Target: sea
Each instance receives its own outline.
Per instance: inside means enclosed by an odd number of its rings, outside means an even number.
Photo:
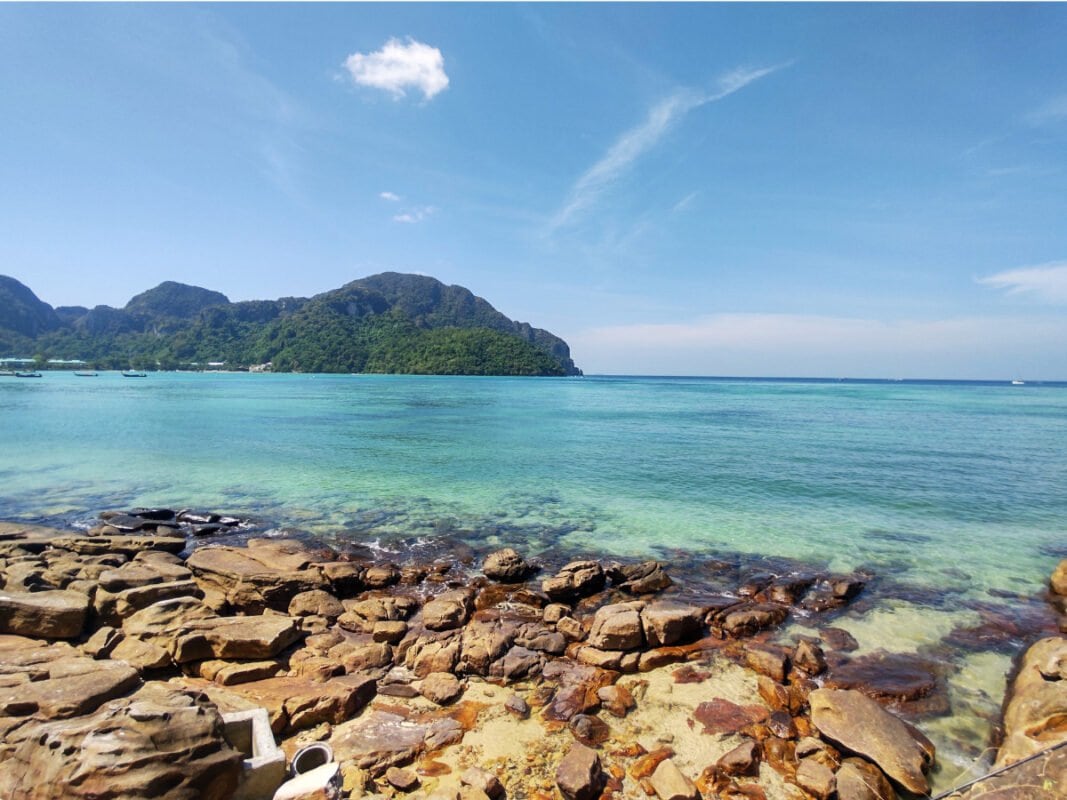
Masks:
[[[1046,580],[1067,549],[1067,384],[1042,383],[654,377],[514,378],[290,374],[150,373],[144,378],[47,372],[39,379],[0,378],[0,518],[88,528],[101,510],[142,506],[207,509],[254,519],[257,532],[299,533],[336,543],[369,546],[398,557],[460,541],[480,551],[507,545],[554,563],[573,557],[664,559],[684,583],[715,559],[732,559],[746,568],[804,565],[820,570],[870,575],[866,602],[833,620],[859,641],[859,654],[883,651],[917,655],[940,663],[951,707],[918,721],[942,751],[936,785],[949,786],[986,756],[1012,660],[1042,623]],[[961,648],[953,632],[979,626],[995,617],[1015,633]],[[800,634],[816,622],[798,618],[781,635]]]

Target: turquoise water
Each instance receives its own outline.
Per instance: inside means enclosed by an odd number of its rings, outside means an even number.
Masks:
[[[859,654],[879,649],[918,654],[942,664],[951,711],[921,720],[940,752],[934,788],[952,787],[987,747],[1012,660],[1026,638],[978,649],[952,645],[952,631],[982,622],[981,610],[994,604],[1020,619],[1046,614],[1039,595],[1058,559],[1067,555],[1067,385],[829,382],[641,378],[536,379],[206,374],[153,374],[144,379],[47,373],[40,380],[0,379],[0,517],[88,527],[101,509],[159,505],[203,508],[259,518],[262,527],[289,526],[337,540],[411,546],[444,538],[489,545],[510,544],[547,559],[581,555],[654,556],[670,560],[672,572],[699,572],[703,558],[726,554],[758,564],[760,556],[792,558],[840,571],[866,567],[879,576],[857,605],[833,620],[859,640]],[[809,621],[800,619],[782,635],[793,635]]]
[[[509,541],[533,550],[558,549],[636,555],[730,550],[814,560],[840,570],[863,566],[924,585],[953,580],[984,589],[1036,592],[1064,551],[1067,505],[1067,387],[1005,384],[863,383],[642,378],[541,379],[209,374],[153,374],[145,379],[48,373],[41,380],[0,379],[0,517],[80,522],[105,507],[140,505],[197,506],[262,517],[317,532],[360,538],[453,532],[481,541]]]

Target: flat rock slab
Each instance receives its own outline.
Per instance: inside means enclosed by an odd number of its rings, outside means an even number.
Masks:
[[[272,729],[277,733],[299,731],[325,722],[336,724],[346,721],[356,714],[374,697],[376,690],[374,678],[363,675],[349,675],[330,679],[324,683],[296,677],[279,677],[242,683],[225,690],[267,710],[271,718]]]
[[[294,619],[285,616],[263,615],[239,617],[221,617],[190,621],[182,625],[182,633],[174,641],[173,657],[178,664],[212,658],[225,659],[270,659],[302,637]]]
[[[250,611],[260,611],[267,608],[285,612],[295,595],[314,590],[328,590],[330,586],[321,569],[311,564],[314,555],[297,543],[284,540],[273,541],[249,540],[248,547],[210,546],[198,548],[187,559],[186,564],[206,592],[216,592],[235,608]]]
[[[920,741],[912,728],[880,706],[877,702],[854,690],[817,689],[809,695],[812,723],[828,740],[873,762],[893,781],[915,794],[929,794],[929,785],[924,773],[932,761],[928,743]]]
[[[764,721],[769,715],[769,711],[765,707],[758,705],[750,705],[742,706],[721,698],[716,698],[710,701],[701,703],[694,712],[695,719],[703,725],[703,732],[707,734],[734,734],[739,732],[747,726]]]
[[[462,732],[453,720],[444,719],[433,722],[419,721],[397,713],[375,709],[359,718],[336,727],[330,740],[336,759],[343,762],[350,761],[374,775],[381,775],[391,766],[408,762],[425,749],[458,740],[447,728],[455,728],[461,736]]]
[[[84,627],[89,607],[89,596],[78,592],[58,590],[38,592],[0,591],[0,632],[46,639],[70,639],[80,635]]]
[[[48,677],[0,691],[0,716],[24,716],[33,715],[48,720],[72,717],[92,712],[106,701],[124,695],[138,686],[140,682],[137,670],[123,661],[96,661],[86,658],[60,658],[47,664]]]
[[[40,800],[93,800],[104,797],[148,800],[165,796],[169,800],[226,800],[232,796],[241,775],[241,754],[231,748],[223,737],[222,720],[216,708],[205,699],[153,683],[129,697],[109,704],[90,716],[56,722],[29,724],[15,731],[18,741],[5,740],[11,756],[0,771],[0,797]]]

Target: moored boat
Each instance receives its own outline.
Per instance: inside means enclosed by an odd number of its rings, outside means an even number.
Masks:
[[[42,378],[42,373],[35,371],[29,372],[15,372],[14,376],[18,378]]]
[[[123,377],[132,378],[143,378],[148,377],[146,373],[142,371],[124,371],[121,373]]]
[[[73,374],[78,377],[97,377],[99,373],[95,372],[91,372],[77,371]]]

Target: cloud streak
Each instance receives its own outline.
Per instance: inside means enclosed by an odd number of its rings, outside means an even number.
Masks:
[[[357,53],[349,55],[344,64],[353,82],[359,85],[386,91],[396,99],[403,98],[409,89],[420,91],[427,102],[449,86],[449,79],[445,71],[443,55],[439,49],[408,37],[405,42],[395,38],[390,38],[380,50],[365,54]]]
[[[436,208],[432,206],[420,206],[392,216],[392,220],[397,223],[412,224],[418,223],[424,220],[435,212]]]
[[[978,279],[978,283],[1004,291],[1009,295],[1022,295],[1051,304],[1067,304],[1067,261],[1049,263],[1007,270]]]
[[[652,107],[644,121],[624,133],[611,145],[603,156],[580,176],[570,190],[567,201],[550,222],[550,232],[566,226],[597,202],[604,193],[622,177],[639,158],[654,148],[666,133],[680,120],[697,108],[723,99],[789,64],[757,69],[736,69],[720,77],[714,91],[709,92],[684,89],[676,91]]]

